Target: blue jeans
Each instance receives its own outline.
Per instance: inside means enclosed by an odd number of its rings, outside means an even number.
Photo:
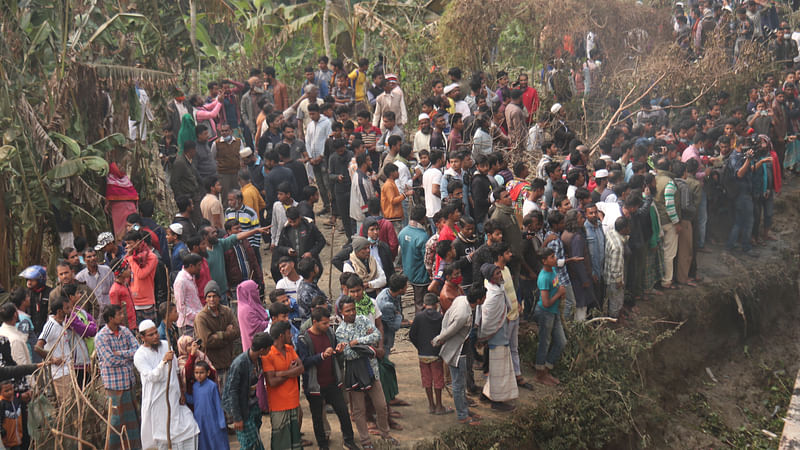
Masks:
[[[751,238],[754,219],[753,206],[753,199],[751,193],[742,193],[737,196],[733,204],[734,215],[733,226],[730,232],[726,246],[729,250],[734,248],[737,243],[741,241],[743,251],[747,252],[751,250]]]
[[[562,351],[566,344],[566,339],[559,314],[552,313],[537,305],[535,310],[534,315],[539,327],[539,340],[536,357],[535,367],[537,370],[552,369],[560,357]]]
[[[452,381],[452,390],[458,420],[462,420],[467,418],[469,413],[468,405],[465,392],[466,378],[466,373],[468,369],[466,363],[466,355],[460,355],[458,361],[458,366],[449,365]]]

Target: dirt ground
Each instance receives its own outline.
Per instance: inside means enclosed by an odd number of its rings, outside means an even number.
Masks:
[[[795,311],[782,317],[775,327],[741,345],[732,344],[733,351],[715,359],[707,365],[701,364],[681,374],[677,384],[682,385],[674,394],[657,399],[664,411],[681,412],[664,418],[668,422],[650,444],[657,448],[708,448],[733,445],[709,435],[709,428],[720,427],[733,430],[750,425],[756,416],[770,416],[774,411],[763,411],[771,387],[787,377],[793,381],[800,364],[800,347],[796,344],[800,338],[800,328],[796,327],[800,312]],[[793,239],[799,214],[796,206],[800,200],[800,190],[796,178],[785,185],[784,199],[776,202],[774,234],[778,239],[758,248],[761,255],[758,259],[751,259],[724,252],[720,244],[710,244],[711,253],[699,253],[699,273],[706,278],[699,288],[684,288],[641,303],[631,326],[641,327],[664,318],[665,305],[673,305],[713,293],[717,283],[727,282],[732,273],[751,273],[752,268],[769,261],[775,262],[796,249],[796,243]],[[433,437],[443,431],[462,426],[456,423],[455,414],[435,415],[428,414],[427,399],[421,386],[416,352],[407,337],[407,329],[400,329],[391,358],[396,366],[401,397],[412,405],[395,409],[404,416],[396,420],[404,429],[391,431],[403,448],[413,448],[414,444]],[[326,269],[318,285],[334,298],[339,294],[338,277],[340,272],[330,265],[331,254],[340,250],[345,241],[343,233],[337,229],[333,241],[331,237],[332,229],[321,225],[327,216],[317,218],[321,230],[329,243],[321,256]],[[535,384],[533,391],[521,389],[517,405],[530,405],[558,394],[558,389]],[[495,413],[485,404],[477,402],[476,412],[486,421],[501,420],[514,413]],[[307,401],[301,397],[304,418],[302,426],[303,437],[315,443]],[[341,448],[342,444],[338,421],[335,415],[329,414],[332,448]],[[403,301],[405,318],[413,319],[413,301],[409,290]],[[269,418],[265,417],[261,432],[263,442],[268,446],[270,438]],[[522,361],[525,378],[532,379],[531,361]],[[452,396],[446,391],[443,396],[444,406],[453,407]],[[269,291],[274,285],[268,271],[264,271]],[[475,370],[476,383],[483,385],[483,375]],[[231,449],[239,449],[235,436],[231,436]],[[264,260],[267,267],[270,255],[265,251]],[[705,367],[714,375],[716,382],[712,380]],[[328,290],[330,275],[333,279]]]

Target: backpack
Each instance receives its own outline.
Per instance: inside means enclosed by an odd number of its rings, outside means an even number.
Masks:
[[[689,184],[684,180],[680,178],[676,178],[674,179],[680,198],[680,206],[681,216],[686,219],[691,219],[695,217],[697,210],[696,204],[694,206],[694,201]]]

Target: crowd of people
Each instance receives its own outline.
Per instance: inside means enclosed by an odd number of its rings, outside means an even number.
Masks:
[[[481,401],[498,411],[512,411],[520,389],[533,389],[531,381],[553,386],[560,382],[552,373],[566,344],[563,321],[581,322],[592,316],[610,316],[623,324],[641,301],[702,282],[697,257],[715,243],[738,256],[757,257],[756,248],[769,240],[776,196],[784,173],[797,170],[800,125],[799,72],[791,69],[756,81],[746,102],[734,105],[726,92],[717,92],[707,104],[679,109],[663,108],[670,98],[645,98],[636,112],[625,111],[594,151],[580,141],[561,104],[534,89],[527,74],[475,72],[468,81],[458,67],[430,83],[430,95],[410,117],[399,78],[362,59],[351,69],[324,56],[306,70],[301,92],[290,92],[272,67],[253,69],[245,84],[230,80],[208,83],[207,95],[175,93],[167,107],[159,153],[179,212],[166,223],[155,222],[153,202],[141,198],[121,166],[112,160],[105,190],[113,229],[98,235],[92,245],[66,228],[60,235],[64,256],[55,267],[56,285],[47,286],[47,269],[32,265],[19,275],[26,281],[0,308],[0,361],[30,373],[45,359],[55,398],[61,403],[98,373],[112,403],[108,448],[224,449],[232,432],[244,449],[262,449],[262,415],[270,416],[272,449],[301,448],[314,443],[301,434],[301,391],[308,403],[317,446],[328,449],[331,438],[326,411],[337,415],[345,448],[373,448],[371,434],[396,445],[392,430],[402,430],[402,400],[392,356],[397,332],[404,327],[418,355],[420,377],[431,415],[454,414],[454,421],[471,426],[482,422],[474,409]],[[31,395],[29,380],[15,372],[16,380],[0,382],[3,444],[8,448],[27,448],[29,442],[23,413]],[[524,378],[519,346],[520,322],[538,325],[538,346],[531,380]],[[320,257],[329,244],[321,229],[334,227],[340,237],[330,267]],[[317,282],[334,267],[341,294],[325,291]],[[413,313],[402,308],[406,292],[413,298]],[[449,407],[442,391],[450,391],[454,408]]]

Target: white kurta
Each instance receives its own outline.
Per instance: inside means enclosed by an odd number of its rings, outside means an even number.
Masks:
[[[163,360],[168,348],[167,342],[162,340],[159,349],[155,350],[148,346],[140,346],[134,356],[134,365],[140,373],[143,387],[141,410],[142,414],[141,433],[143,449],[162,448],[166,445],[167,437],[167,416],[166,393],[168,366]],[[178,360],[174,358],[170,375],[169,401],[171,406],[170,429],[173,445],[186,440],[190,440],[200,433],[190,408],[179,403],[180,397],[180,387],[177,372]]]

